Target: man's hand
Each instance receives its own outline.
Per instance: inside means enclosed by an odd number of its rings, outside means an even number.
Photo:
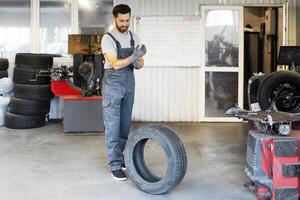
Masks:
[[[137,61],[140,58],[146,54],[147,50],[146,51],[146,47],[143,43],[140,48],[138,45],[134,50],[133,54],[130,56],[128,58],[129,61],[134,64],[136,60]]]
[[[134,62],[133,65],[136,70],[137,70],[141,69],[144,65],[144,59],[142,58],[140,58]]]

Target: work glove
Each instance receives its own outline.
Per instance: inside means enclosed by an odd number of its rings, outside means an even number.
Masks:
[[[133,63],[146,54],[146,47],[143,43],[139,48],[139,44],[134,50],[134,51],[132,55],[128,57],[128,60],[132,63]]]
[[[141,69],[143,66],[137,59],[134,63],[133,61],[133,65],[136,70]]]

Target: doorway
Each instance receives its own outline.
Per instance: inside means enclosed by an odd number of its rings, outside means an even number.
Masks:
[[[238,119],[226,116],[224,114],[227,110],[237,104],[241,107],[243,106],[243,40],[243,6],[226,6],[222,7],[218,6],[201,6],[202,26],[201,28],[202,32],[202,66],[200,71],[201,75],[201,101],[200,120],[203,121],[224,122],[239,121]]]
[[[248,81],[254,73],[262,72],[263,73],[268,74],[277,70],[277,58],[280,47],[285,42],[283,41],[284,35],[284,11],[283,7],[244,7],[244,84],[244,108],[249,109],[248,100],[247,89],[248,85]]]

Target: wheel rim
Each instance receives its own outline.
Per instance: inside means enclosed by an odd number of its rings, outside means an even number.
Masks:
[[[272,101],[274,98],[276,106],[278,110],[288,112],[297,112],[299,109],[300,100],[298,96],[298,94],[299,88],[295,85],[291,83],[285,83],[281,84],[276,87],[275,88],[272,95]]]

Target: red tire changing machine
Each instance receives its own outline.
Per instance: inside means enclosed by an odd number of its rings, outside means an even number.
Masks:
[[[103,118],[102,109],[102,96],[94,96],[86,97],[82,96],[82,90],[78,87],[73,84],[70,80],[72,70],[66,66],[62,66],[59,68],[48,70],[43,70],[39,71],[39,76],[51,76],[51,91],[57,96],[63,97],[63,126],[64,132],[103,132],[104,130]]]
[[[225,114],[249,120],[251,127],[248,134],[247,145],[247,152],[246,167],[245,171],[250,181],[246,186],[254,192],[258,200],[298,200],[300,192],[300,131],[291,131],[292,124],[296,127],[296,121],[300,121],[300,114],[293,114],[281,112],[267,111],[256,112],[244,110],[238,107],[235,107],[228,110]]]

